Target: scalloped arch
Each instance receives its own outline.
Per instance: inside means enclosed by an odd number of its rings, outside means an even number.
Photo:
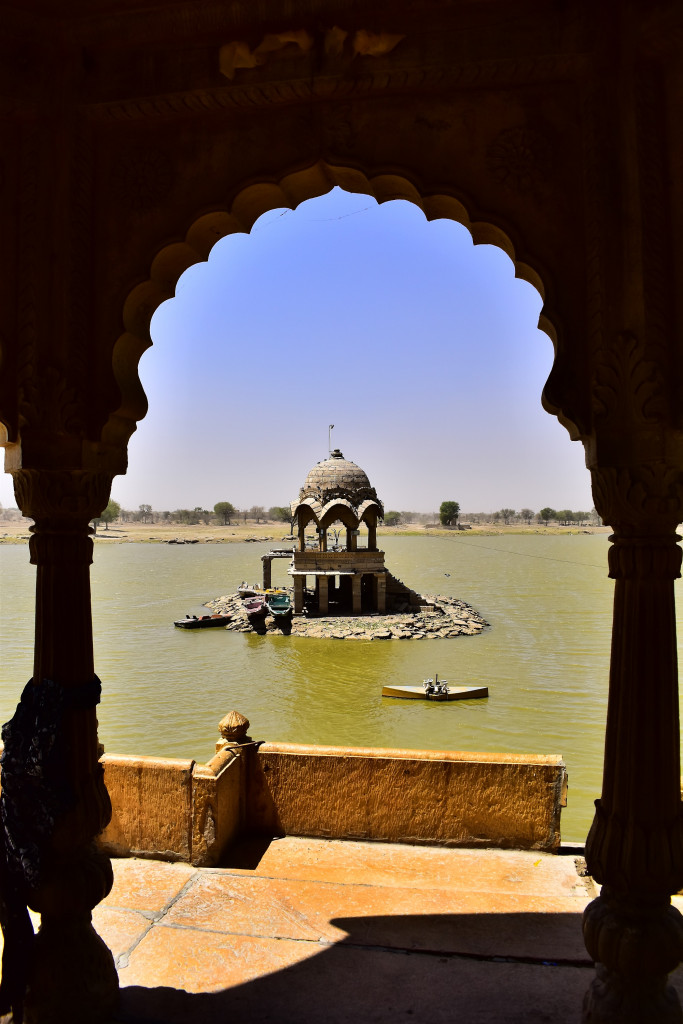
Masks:
[[[124,303],[123,314],[124,331],[116,341],[113,353],[113,371],[122,396],[120,406],[110,417],[102,432],[102,441],[125,449],[128,440],[147,411],[147,402],[138,374],[138,364],[143,353],[151,345],[150,322],[159,305],[173,296],[178,279],[193,264],[208,260],[212,248],[221,239],[233,233],[249,233],[258,218],[274,208],[295,209],[300,203],[324,194],[337,186],[349,191],[373,196],[379,204],[393,200],[406,200],[419,207],[427,220],[451,219],[468,228],[474,244],[492,244],[503,250],[513,262],[516,276],[534,286],[546,304],[546,292],[541,273],[527,262],[518,260],[512,240],[502,228],[488,221],[471,219],[467,209],[455,196],[444,193],[423,195],[409,177],[396,174],[381,174],[369,177],[359,170],[319,162],[306,169],[285,175],[279,183],[267,182],[250,184],[237,194],[230,210],[218,210],[200,215],[191,225],[184,240],[172,243],[161,249],[152,262],[149,279],[133,288]],[[550,337],[557,357],[557,336],[551,312],[546,310],[539,315],[538,327]],[[547,412],[557,415],[574,439],[579,435],[544,392],[542,399]]]
[[[341,521],[348,529],[357,529],[359,525],[359,518],[350,501],[342,498],[331,499],[324,507],[322,516],[319,521],[319,526],[324,529],[328,527],[336,521]]]

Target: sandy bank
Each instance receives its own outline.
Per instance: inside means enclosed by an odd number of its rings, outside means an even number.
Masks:
[[[225,526],[219,524],[188,526],[172,524],[115,523],[107,530],[100,526],[94,539],[97,544],[136,543],[241,543],[251,541],[269,541],[278,545],[284,542],[288,529],[287,524],[269,522],[258,524],[251,522],[233,524]],[[486,525],[474,527],[470,530],[426,529],[416,523],[403,526],[378,528],[378,537],[393,536],[449,537],[463,542],[472,536],[481,536],[531,534],[555,536],[600,533],[611,533],[611,527],[587,528],[531,525],[500,526]],[[30,520],[15,522],[4,522],[0,519],[0,543],[26,543],[29,539]]]

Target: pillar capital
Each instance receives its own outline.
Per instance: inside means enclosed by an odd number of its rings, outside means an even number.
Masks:
[[[618,537],[635,536],[647,537],[673,535],[679,523],[683,522],[683,469],[679,466],[659,460],[650,462],[616,466],[591,466],[592,488],[596,509],[604,521],[613,527]]]
[[[14,488],[18,506],[25,516],[32,518],[37,522],[60,524],[62,529],[68,524],[88,523],[102,512],[108,501],[113,476],[107,472],[94,472],[80,469],[64,470],[20,469],[13,472]]]

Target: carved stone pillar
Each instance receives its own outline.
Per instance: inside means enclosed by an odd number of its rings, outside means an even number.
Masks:
[[[318,611],[320,615],[327,615],[329,610],[329,588],[328,590],[329,578],[326,576],[318,576]]]
[[[301,576],[294,576],[294,614],[299,615],[303,613],[304,601],[305,577]]]
[[[267,556],[262,556],[263,574],[263,590],[270,589],[272,585],[272,560]]]
[[[593,470],[593,486],[597,510],[614,529],[609,557],[610,576],[615,579],[613,633],[602,793],[586,846],[588,870],[603,887],[600,897],[587,906],[584,917],[585,945],[597,964],[597,974],[584,1002],[584,1021],[593,1024],[680,1022],[683,1018],[675,991],[667,985],[667,975],[683,957],[683,918],[670,904],[670,896],[683,886],[683,823],[680,788],[680,757],[674,581],[680,574],[681,556],[675,529],[683,513],[683,472],[652,465],[634,473],[626,469]]]
[[[386,575],[382,573],[376,576],[376,608],[378,613],[383,614],[386,612]]]
[[[93,548],[89,521],[106,507],[111,483],[110,474],[75,471],[20,470],[14,473],[15,491],[21,512],[35,520],[30,543],[31,562],[37,566],[34,687],[50,685],[63,695],[59,742],[65,752],[63,774],[68,796],[42,851],[39,880],[29,891],[28,904],[41,914],[41,927],[37,937],[26,1002],[26,1022],[49,1024],[66,1021],[86,1023],[108,1019],[117,1001],[118,981],[111,953],[91,925],[91,911],[110,891],[113,879],[110,861],[96,846],[94,840],[110,820],[111,808],[98,755],[97,721],[94,701],[81,695],[99,683],[94,675],[89,571]]]
[[[360,615],[362,610],[362,574],[358,572],[351,577],[352,595],[352,614],[356,615]]]

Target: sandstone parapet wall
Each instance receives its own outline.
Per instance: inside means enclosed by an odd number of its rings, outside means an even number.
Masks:
[[[225,744],[219,741],[217,755],[205,765],[182,759],[105,755],[102,760],[113,809],[112,821],[99,840],[110,854],[186,861],[198,865],[217,865],[228,853],[231,845],[245,835],[280,836],[285,834],[452,846],[556,850],[560,842],[560,812],[566,801],[566,769],[559,756],[420,751],[396,749],[325,747],[270,743]]]

